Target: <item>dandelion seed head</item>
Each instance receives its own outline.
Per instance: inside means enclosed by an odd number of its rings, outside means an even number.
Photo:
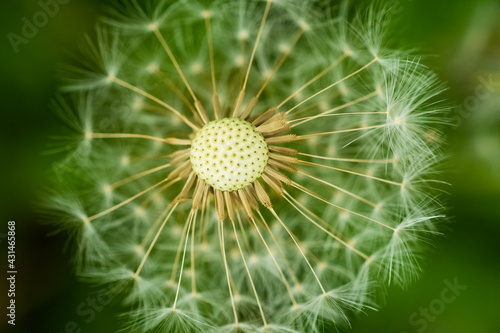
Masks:
[[[352,313],[373,309],[377,303],[375,289],[393,282],[403,287],[416,278],[420,269],[417,257],[430,237],[437,234],[436,220],[441,219],[439,201],[430,187],[440,156],[442,114],[446,109],[435,100],[443,89],[435,74],[419,63],[421,59],[386,46],[389,16],[375,5],[353,14],[346,4],[333,8],[302,0],[248,1],[154,1],[146,3],[126,0],[110,9],[93,37],[87,38],[78,67],[68,68],[66,96],[57,98],[54,106],[72,133],[62,139],[60,150],[69,154],[54,167],[57,186],[47,207],[57,215],[59,229],[68,230],[75,245],[76,271],[104,284],[120,282],[126,306],[131,308],[129,330],[173,332],[320,332],[332,326],[347,326]]]

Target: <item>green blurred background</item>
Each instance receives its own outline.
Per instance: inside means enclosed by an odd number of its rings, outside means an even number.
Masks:
[[[440,238],[426,256],[421,279],[406,291],[391,287],[381,310],[363,315],[353,322],[353,332],[422,333],[500,333],[500,14],[500,3],[496,0],[473,1],[469,0],[390,0],[393,9],[395,40],[403,46],[416,47],[424,57],[423,62],[436,71],[449,87],[444,97],[454,105],[449,117],[456,125],[447,130],[448,144],[445,148],[448,158],[442,176],[451,186],[447,186],[450,223],[444,226],[445,236]],[[59,134],[62,124],[48,107],[58,87],[56,67],[67,58],[67,52],[76,51],[76,41],[86,32],[90,32],[106,1],[90,0],[65,0],[56,14],[15,52],[8,33],[21,34],[24,16],[30,20],[42,9],[37,0],[3,0],[0,5],[1,55],[0,103],[2,111],[0,153],[1,186],[0,199],[0,254],[2,272],[6,271],[6,244],[7,220],[17,221],[17,319],[15,329],[6,323],[5,310],[1,311],[0,331],[53,333],[72,332],[75,326],[74,332],[112,332],[120,327],[115,315],[122,310],[119,305],[112,303],[97,311],[94,319],[88,323],[76,313],[79,305],[94,296],[97,289],[79,281],[73,275],[70,254],[64,251],[66,235],[49,235],[54,229],[41,223],[37,205],[37,197],[44,186],[51,163],[59,156],[43,154],[50,142],[50,136]],[[0,309],[6,309],[7,284],[4,273],[0,273]],[[449,283],[465,286],[452,301],[446,290]]]

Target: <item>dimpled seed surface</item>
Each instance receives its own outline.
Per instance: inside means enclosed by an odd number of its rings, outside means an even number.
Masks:
[[[198,131],[192,143],[190,158],[194,172],[210,186],[220,191],[234,191],[242,188],[254,182],[263,172],[267,164],[269,156],[267,144],[262,134],[255,131],[255,127],[248,122],[237,118],[227,118],[211,121]]]

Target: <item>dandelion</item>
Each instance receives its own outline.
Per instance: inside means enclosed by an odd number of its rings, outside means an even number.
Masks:
[[[372,7],[355,16],[346,5],[334,8],[328,2],[288,0],[246,1],[181,1],[117,2],[97,29],[96,38],[87,38],[78,66],[66,67],[66,96],[57,99],[57,109],[74,133],[62,139],[68,155],[55,169],[60,188],[54,189],[50,206],[61,215],[60,228],[72,230],[77,245],[76,266],[81,275],[97,282],[120,284],[125,304],[132,306],[128,330],[142,332],[316,332],[348,326],[351,316],[376,307],[375,292],[386,284],[408,285],[419,272],[417,257],[427,239],[435,233],[440,208],[430,188],[430,178],[440,157],[439,140],[443,109],[435,98],[444,89],[435,76],[415,58],[385,45],[389,11]]]

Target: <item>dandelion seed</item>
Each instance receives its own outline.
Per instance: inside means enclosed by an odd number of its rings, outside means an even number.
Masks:
[[[51,205],[62,216],[61,226],[77,231],[79,269],[100,283],[119,281],[129,287],[123,301],[132,305],[130,330],[178,332],[321,332],[325,325],[347,325],[354,314],[374,307],[373,291],[379,284],[396,283],[404,285],[414,278],[419,268],[415,256],[427,238],[437,233],[434,221],[440,216],[427,181],[439,159],[440,115],[444,109],[433,100],[443,89],[434,75],[408,55],[385,48],[386,14],[369,7],[366,14],[351,19],[345,5],[336,11],[312,2],[295,0],[239,1],[184,1],[158,1],[143,7],[133,0],[111,9],[105,25],[98,28],[98,45],[88,44],[90,57],[72,70],[68,90],[81,97],[72,114],[70,104],[61,100],[61,115],[79,135],[71,143],[74,149],[58,168],[69,171]],[[135,109],[126,115],[121,108],[112,108],[117,100]],[[107,184],[94,194],[83,187]]]

